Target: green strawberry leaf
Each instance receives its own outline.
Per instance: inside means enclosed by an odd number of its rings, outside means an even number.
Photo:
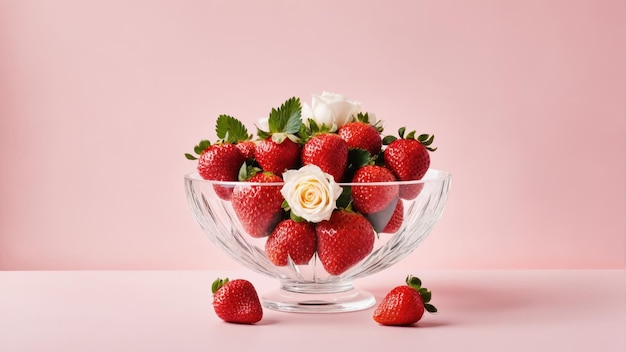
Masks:
[[[413,275],[408,275],[406,279],[406,283],[410,286],[417,290],[419,290],[420,289],[422,284],[421,280],[417,277],[411,276]]]
[[[431,304],[427,303],[425,303],[424,306],[425,310],[430,313],[432,314],[437,313],[437,308]]]
[[[290,219],[296,222],[305,222],[307,221],[303,218],[296,215],[291,211],[290,212]]]
[[[358,169],[359,168],[369,164],[372,160],[371,154],[366,150],[359,148],[351,148],[348,153],[348,168]]]
[[[238,180],[243,182],[248,180],[258,173],[262,171],[262,169],[254,165],[248,165],[245,161],[240,168],[238,174]]]
[[[191,154],[187,153],[183,154],[185,155],[186,159],[191,160],[196,160],[199,159]]]
[[[369,115],[366,111],[365,113],[359,112],[356,117],[356,119],[357,121],[369,124],[370,123],[369,119]]]
[[[341,208],[346,209],[350,206],[352,199],[352,192],[351,187],[347,186],[343,186],[345,187],[342,187],[342,192],[338,198],[336,202],[336,204],[337,208]]]
[[[421,296],[424,303],[428,303],[431,300],[432,294],[430,291],[426,290],[424,291],[426,292],[421,292],[420,290],[420,296]]]
[[[382,144],[384,145],[388,145],[394,141],[397,140],[397,137],[390,135],[386,136],[382,139]]]
[[[218,138],[226,142],[232,143],[236,143],[244,140],[248,140],[252,138],[248,133],[247,129],[241,121],[231,116],[222,114],[218,117],[216,121],[216,133]]]
[[[267,131],[264,131],[260,129],[257,127],[257,135],[260,139],[264,140],[269,138],[271,135],[271,133]]]
[[[406,128],[405,127],[401,127],[400,129],[399,127],[398,134],[400,138],[404,138],[404,134],[406,130]]]
[[[194,148],[194,152],[199,155],[211,145],[210,141],[208,140],[201,140]]]
[[[218,278],[212,283],[212,293],[215,294],[222,286],[226,285],[229,281],[229,279],[227,278],[222,279]]]
[[[278,108],[273,108],[269,116],[268,122],[270,131],[270,133],[279,133],[294,134],[298,132],[302,123],[301,116],[301,107],[300,98],[292,97],[285,102]]]

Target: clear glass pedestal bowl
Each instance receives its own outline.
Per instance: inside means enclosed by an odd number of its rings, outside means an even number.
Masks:
[[[279,311],[309,313],[330,313],[356,311],[372,307],[376,303],[373,294],[353,287],[354,279],[362,278],[379,272],[398,262],[414,251],[429,234],[442,215],[448,196],[450,185],[450,174],[444,171],[430,169],[421,180],[366,184],[340,183],[342,188],[365,187],[385,187],[393,185],[403,189],[418,191],[417,196],[405,197],[410,199],[397,198],[404,208],[401,224],[395,233],[382,232],[384,225],[391,216],[390,212],[379,221],[372,250],[367,256],[338,275],[331,275],[325,270],[316,252],[308,263],[297,265],[290,259],[286,266],[277,266],[268,259],[265,252],[266,237],[256,238],[246,232],[233,207],[232,202],[219,196],[216,190],[222,194],[236,187],[282,187],[282,183],[229,182],[204,180],[196,172],[185,175],[185,188],[188,204],[196,220],[208,238],[230,256],[248,268],[258,273],[277,279],[281,286],[273,292],[260,292],[261,303],[264,307]]]

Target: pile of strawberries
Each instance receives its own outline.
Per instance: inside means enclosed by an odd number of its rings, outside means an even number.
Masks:
[[[430,151],[434,136],[426,134],[416,135],[414,131],[407,133],[402,127],[396,136],[382,136],[383,129],[380,123],[371,123],[368,113],[359,113],[335,131],[332,126],[318,125],[314,120],[302,121],[300,99],[293,97],[269,113],[267,131],[257,127],[256,137],[250,134],[242,122],[231,116],[221,114],[216,121],[216,133],[218,140],[213,143],[203,139],[194,149],[197,156],[185,154],[188,159],[197,161],[198,172],[202,179],[224,181],[246,181],[258,183],[283,182],[282,173],[308,165],[316,165],[338,183],[359,183],[351,187],[345,186],[330,219],[316,223],[308,222],[291,213],[280,191],[282,186],[257,186],[243,183],[234,187],[214,185],[217,196],[230,202],[245,231],[251,236],[257,238],[267,237],[264,250],[269,260],[277,266],[286,266],[291,261],[297,265],[307,264],[316,253],[326,272],[332,275],[340,275],[369,255],[373,249],[375,238],[378,233],[396,233],[401,226],[404,214],[403,200],[415,199],[423,184],[366,186],[372,182],[420,180],[430,167]]]

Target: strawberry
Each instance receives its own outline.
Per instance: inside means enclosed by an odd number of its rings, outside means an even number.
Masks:
[[[402,224],[404,216],[404,206],[401,199],[397,197],[397,200],[388,205],[385,209],[379,212],[369,214],[365,214],[365,216],[370,222],[376,232],[394,233],[397,232]]]
[[[319,259],[326,271],[332,275],[339,275],[347,270],[369,255],[373,249],[375,235],[372,226],[367,219],[360,214],[344,209],[340,209],[334,211],[330,219],[319,222],[316,226],[317,242],[317,251]]]
[[[253,141],[249,140],[245,140],[240,142],[236,144],[237,148],[241,151],[244,156],[246,160],[250,161],[255,159],[255,153],[256,145]]]
[[[394,184],[388,185],[362,186],[352,185],[352,194],[354,207],[360,212],[366,214],[375,213],[383,210],[399,197],[399,186]],[[374,165],[366,165],[356,170],[352,182],[357,183],[386,182],[396,181],[394,174],[388,169],[382,166]]]
[[[208,140],[202,140],[194,149],[195,153],[199,155],[199,159],[191,154],[185,154],[186,158],[190,160],[198,160],[197,168],[199,173],[202,178],[207,180],[228,181],[237,181],[239,170],[247,158],[241,151],[238,144],[253,137],[247,133],[247,130],[241,121],[231,116],[225,115],[220,115],[216,121],[216,133],[219,139],[213,146]],[[232,193],[232,188],[215,185],[214,188],[218,196],[222,199],[229,200]]]
[[[230,143],[220,143],[208,147],[202,152],[198,160],[198,170],[201,177],[208,180],[231,181],[236,181],[238,178],[238,173],[241,166],[245,160],[243,155],[235,145]]]
[[[290,260],[297,265],[303,265],[308,263],[316,252],[316,238],[315,225],[308,222],[297,222],[291,219],[286,219],[279,223],[269,236],[265,244],[265,251],[268,258],[273,263],[278,266],[286,266]]]
[[[203,179],[221,181],[237,181],[240,168],[245,161],[245,158],[238,148],[233,144],[225,142],[211,145],[208,140],[202,140],[194,149],[199,156],[198,158],[190,154],[184,154],[190,160],[198,160],[197,167],[199,174]],[[216,185],[214,185],[214,189],[219,198],[226,200],[230,200],[232,193],[232,188]]]
[[[253,324],[259,322],[263,316],[263,310],[257,293],[255,288],[249,281],[242,279],[237,279],[230,282],[228,278],[222,279],[218,278],[212,283],[213,301],[213,307],[218,317],[225,321],[230,323],[247,324]]]
[[[357,148],[366,150],[373,156],[378,155],[382,147],[382,140],[380,134],[382,132],[382,128],[377,124],[373,125],[369,123],[369,117],[367,113],[365,114],[359,113],[356,121],[349,122],[340,128],[337,132],[340,137],[346,141],[350,149]]]
[[[437,309],[433,305],[429,303],[432,293],[425,288],[421,287],[421,281],[416,277],[409,275],[406,279],[407,285],[395,287],[385,296],[374,312],[373,319],[377,322],[383,325],[393,325],[404,326],[413,324],[419,321],[422,317],[425,310],[431,313],[436,313]]]
[[[324,172],[331,175],[337,183],[341,181],[348,163],[348,144],[338,134],[323,132],[314,135],[307,140],[302,149],[302,153],[301,157],[303,165],[313,164],[318,166]]]
[[[293,98],[289,99],[278,108],[273,108],[268,119],[268,124],[269,132],[257,128],[257,133],[261,141],[256,145],[255,156],[260,167],[265,171],[271,172],[277,175],[281,175],[286,169],[294,169],[300,166],[300,152],[301,148],[297,134],[302,126],[301,113],[301,104],[299,98]]]
[[[260,167],[265,171],[271,172],[277,175],[281,175],[285,170],[298,168],[300,163],[300,153],[301,149],[300,145],[287,138],[277,143],[276,139],[270,137],[259,142],[256,147],[255,156]]]
[[[383,229],[382,232],[387,233],[396,233],[400,228],[402,224],[404,217],[404,207],[402,199],[398,199],[398,200],[394,208],[394,210],[390,220]]]
[[[258,238],[267,236],[281,219],[283,213],[282,204],[284,200],[280,192],[281,186],[252,185],[243,184],[234,186],[232,197],[232,206],[245,231],[253,237]],[[262,172],[256,174],[246,181],[253,182],[264,183],[283,182],[282,178],[269,172]]]
[[[403,181],[420,180],[426,173],[430,165],[430,158],[429,151],[434,151],[437,149],[430,146],[435,136],[424,134],[420,135],[415,139],[415,131],[410,132],[404,139],[404,128],[399,128],[399,140],[392,136],[388,136],[383,139],[383,143],[388,144],[383,154],[385,164],[392,170],[399,180]],[[420,193],[423,184],[402,185],[400,193],[400,197],[404,199],[414,199]]]

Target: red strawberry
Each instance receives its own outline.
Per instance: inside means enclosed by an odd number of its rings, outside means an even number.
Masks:
[[[385,143],[391,140],[383,153],[385,165],[392,170],[400,181],[420,180],[426,173],[430,165],[430,158],[429,151],[433,151],[437,149],[430,146],[435,136],[423,134],[414,139],[415,131],[409,133],[406,138],[403,138],[404,130],[402,127],[399,131],[400,138],[391,137],[385,137]],[[404,199],[414,199],[419,193],[424,185],[420,184],[413,184],[401,187],[400,197]]]
[[[330,274],[335,275],[339,275],[347,270],[369,255],[372,251],[375,238],[374,230],[368,220],[360,214],[343,209],[339,209],[334,211],[330,219],[322,221],[316,225],[317,243],[317,250],[318,256],[325,270]]]
[[[236,144],[237,148],[241,151],[244,156],[246,160],[253,160],[255,157],[255,153],[256,145],[253,141],[249,140],[245,140],[240,142]]]
[[[340,182],[346,169],[348,161],[348,144],[339,135],[332,133],[320,133],[312,136],[305,144],[302,149],[302,165],[315,164],[323,171],[333,176],[335,182]]]
[[[388,233],[396,233],[400,228],[402,224],[404,216],[404,210],[403,201],[399,198],[392,214],[391,218],[387,224],[381,232]]]
[[[203,150],[198,159],[197,169],[201,177],[208,180],[231,181],[236,181],[238,178],[238,173],[241,166],[245,160],[239,149],[234,144],[228,143],[220,143],[209,146]]]
[[[265,171],[271,172],[277,175],[282,175],[283,172],[288,169],[294,169],[300,166],[300,154],[301,148],[299,144],[294,142],[288,138],[286,138],[279,143],[270,137],[259,142],[256,147],[255,156],[260,167]]]
[[[401,199],[397,197],[397,200],[388,205],[385,209],[379,212],[369,214],[365,214],[365,216],[370,222],[376,232],[394,233],[398,231],[402,223],[404,215],[404,207]]]
[[[264,171],[268,171],[280,176],[285,170],[298,168],[300,165],[300,148],[299,139],[295,136],[299,131],[302,124],[301,115],[301,104],[299,98],[294,97],[289,99],[278,108],[272,109],[267,121],[269,131],[258,129],[257,134],[261,140],[256,147],[255,156],[259,165]]]
[[[282,186],[253,185],[241,184],[234,187],[232,198],[232,206],[245,231],[253,237],[258,238],[267,236],[281,219],[283,213],[282,204],[284,200],[280,191]],[[247,181],[263,183],[282,182],[282,178],[269,172],[262,172],[254,175]]]
[[[238,279],[231,281],[227,278],[223,279],[218,278],[212,283],[213,301],[213,307],[218,317],[225,321],[230,323],[247,324],[253,324],[259,322],[263,316],[263,310],[257,293],[253,285],[248,280]]]
[[[199,156],[198,158],[190,154],[185,154],[186,158],[190,160],[198,160],[197,167],[199,174],[203,179],[221,181],[237,181],[239,170],[245,161],[245,157],[234,144],[226,142],[211,145],[208,140],[202,140],[194,149]],[[214,190],[221,199],[228,200],[231,198],[232,188],[215,185]]]
[[[201,177],[208,180],[227,181],[237,181],[239,170],[247,158],[240,150],[239,143],[248,140],[253,136],[248,134],[246,129],[242,122],[235,118],[227,115],[220,115],[216,121],[216,133],[219,139],[218,142],[212,145],[207,139],[202,141],[193,149],[199,158],[189,154],[185,154],[186,158],[190,160],[194,160],[198,159],[197,169]],[[214,188],[218,196],[222,199],[229,200],[232,193],[232,188],[215,185]]]
[[[379,132],[376,127],[364,122],[358,121],[354,121],[346,124],[338,130],[338,135],[345,140],[349,148],[358,148],[366,150],[373,156],[378,154],[381,150],[382,144],[382,140]]]
[[[265,244],[265,251],[268,258],[273,263],[278,266],[286,266],[290,258],[297,265],[303,265],[308,263],[316,252],[316,238],[315,225],[307,222],[297,222],[291,219],[286,219],[279,223],[269,236]]]
[[[395,200],[399,197],[399,186],[394,183],[389,185],[361,186],[352,185],[352,194],[354,207],[360,212],[366,214],[376,213],[383,210]],[[352,182],[357,183],[386,182],[396,181],[394,174],[388,169],[384,167],[375,165],[366,165],[356,170]]]
[[[431,292],[421,286],[421,281],[416,277],[409,275],[406,280],[407,285],[393,288],[383,299],[374,312],[373,319],[377,322],[383,325],[397,325],[404,326],[413,324],[421,319],[425,310],[431,313],[437,312],[437,310],[432,304],[428,303],[431,298]]]

